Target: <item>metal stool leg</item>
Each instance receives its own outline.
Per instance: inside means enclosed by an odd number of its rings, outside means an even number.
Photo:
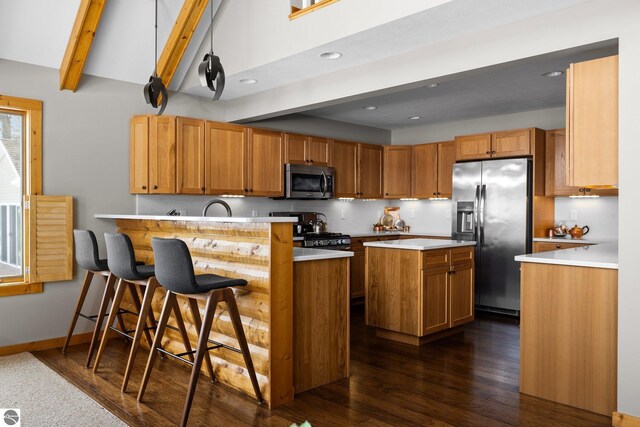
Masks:
[[[97,353],[96,358],[93,369],[94,372],[97,372],[98,367],[100,363],[108,338],[110,330],[110,326],[113,325],[117,313],[120,307],[124,294],[124,292],[127,286],[127,283],[121,279],[119,279],[118,284],[109,316],[105,327],[100,345]]]
[[[62,353],[66,353],[68,346],[74,330],[88,291],[94,274],[92,271],[87,271],[76,306],[75,312],[73,316],[65,342],[62,349]]]
[[[219,301],[219,293],[214,291],[208,294],[204,318],[201,329],[195,359],[193,366],[187,395],[181,423],[181,427],[186,427],[199,376],[204,354],[208,352],[208,339],[216,308]]]
[[[237,339],[243,354],[244,360],[259,404],[263,402],[263,398],[260,390],[248,345],[237,306],[234,293],[230,288],[223,289],[223,300],[226,302]]]
[[[91,341],[85,366],[89,369],[91,360],[96,348],[97,343],[99,338],[105,314],[114,292],[114,287],[115,277],[113,274],[109,274],[109,276],[105,278],[105,288],[99,310]]]
[[[144,332],[149,332],[146,330],[147,320],[151,307],[152,300],[156,289],[159,285],[155,278],[151,277],[147,282],[142,304],[138,319],[134,336],[131,347],[129,356],[124,375],[122,387],[122,392],[125,392],[130,378],[137,353],[139,346],[140,340]]]
[[[161,347],[160,346],[162,338],[164,334],[171,311],[174,299],[176,298],[174,294],[169,291],[167,291],[161,314],[155,335],[154,341],[150,350],[149,356],[141,382],[139,392],[137,398],[138,403],[142,401],[158,351],[154,351]]]

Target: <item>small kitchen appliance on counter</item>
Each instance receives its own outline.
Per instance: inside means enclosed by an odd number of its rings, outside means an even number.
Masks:
[[[294,217],[299,220],[293,224],[293,233],[294,237],[302,237],[302,247],[339,250],[350,250],[351,240],[350,236],[340,233],[326,232],[327,223],[325,214],[318,212],[271,212],[268,216],[275,217]]]

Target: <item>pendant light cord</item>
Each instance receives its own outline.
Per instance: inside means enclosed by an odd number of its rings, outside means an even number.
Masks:
[[[158,63],[157,46],[158,46],[157,41],[158,20],[158,0],[156,0],[155,3],[155,56],[154,71],[154,75],[157,76],[157,61]]]
[[[213,11],[213,4],[214,0],[209,0],[210,2],[210,15],[211,19],[210,34],[210,47],[212,53],[213,51],[213,18],[214,20]]]

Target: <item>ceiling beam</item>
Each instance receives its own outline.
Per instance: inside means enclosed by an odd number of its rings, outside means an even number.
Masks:
[[[184,54],[194,33],[202,15],[208,3],[208,0],[185,0],[181,10],[178,16],[158,61],[157,68],[158,76],[161,77],[165,87],[169,87]]]
[[[85,63],[88,57],[92,42],[104,8],[106,0],[81,0],[76,18],[60,68],[60,90],[69,90],[76,91]]]

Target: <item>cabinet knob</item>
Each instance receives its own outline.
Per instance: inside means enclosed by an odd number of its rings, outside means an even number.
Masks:
[[[433,192],[434,197],[436,195],[438,194],[435,192]]]
[[[390,195],[388,194],[390,193],[385,193],[386,196]]]
[[[491,151],[486,151],[485,154],[490,155],[491,153]]]
[[[248,188],[245,188],[244,190],[245,194],[247,192],[249,192]]]
[[[158,186],[157,185],[153,185],[152,188],[153,190],[154,188],[154,190],[158,188]]]
[[[146,190],[147,188],[144,184],[142,187],[143,190]]]
[[[556,246],[555,247],[559,249],[561,246],[560,244],[556,244]]]
[[[201,187],[201,191],[204,192],[205,191],[205,187]]]

